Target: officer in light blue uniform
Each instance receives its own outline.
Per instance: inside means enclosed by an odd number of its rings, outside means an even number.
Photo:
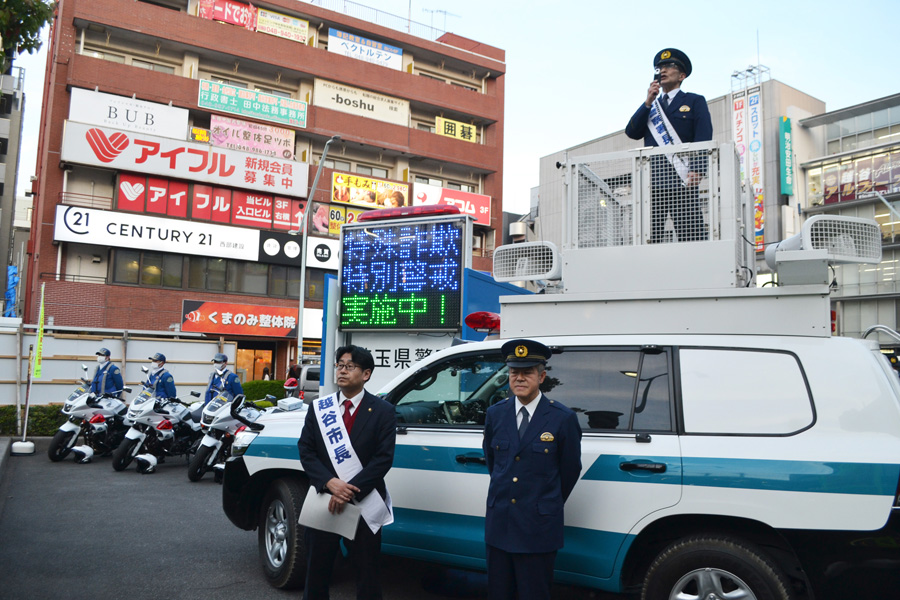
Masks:
[[[158,398],[173,398],[177,396],[174,380],[171,374],[165,369],[166,357],[160,353],[156,353],[148,358],[153,364],[148,377],[148,386],[154,390],[154,395]]]
[[[227,356],[222,353],[216,353],[212,360],[214,366],[214,370],[210,377],[204,400],[204,405],[209,402],[221,392],[224,391],[231,393],[232,398],[239,394],[243,394],[242,386],[237,375],[227,369]]]
[[[511,396],[488,409],[485,422],[483,448],[490,477],[486,514],[485,539],[487,547],[488,593],[489,600],[549,600],[556,554],[563,545],[563,506],[581,474],[581,430],[575,412],[543,395],[539,388],[546,376],[545,365],[551,354],[550,349],[535,340],[511,340],[501,347],[508,367]]]
[[[111,354],[109,349],[102,348],[96,352],[98,365],[92,380],[90,391],[96,395],[110,394],[119,398],[124,386],[124,382],[120,369],[110,361]]]

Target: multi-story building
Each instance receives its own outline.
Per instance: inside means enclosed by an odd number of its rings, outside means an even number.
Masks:
[[[347,1],[339,4],[360,18],[304,2],[275,0],[252,4],[228,0],[61,0],[51,29],[38,158],[25,320],[36,323],[41,285],[45,284],[45,320],[58,328],[196,332],[238,343],[238,365],[252,380],[268,365],[279,378],[296,356],[300,268],[306,268],[303,296],[303,355],[318,355],[325,278],[336,272],[339,225],[374,207],[445,202],[463,207],[474,216],[473,268],[490,271],[492,250],[501,240],[505,52],[452,34],[435,35],[430,29]],[[300,249],[300,223],[308,232],[308,248]],[[308,189],[322,166],[316,190]]]
[[[22,136],[23,118],[25,104],[24,85],[25,70],[11,65],[4,74],[0,75],[0,261],[0,279],[5,296],[9,286],[8,267],[15,266],[17,271],[21,271],[22,261],[17,261],[13,238],[20,141]],[[18,315],[14,287],[12,295],[4,301],[2,314],[14,317]]]
[[[838,110],[822,113],[798,121],[799,128],[813,140],[809,153],[799,157],[798,184],[804,215],[827,214],[875,219],[882,228],[882,262],[877,265],[845,265],[836,268],[836,287],[832,293],[837,329],[846,335],[860,337],[873,325],[883,325],[896,330],[900,324],[900,284],[897,279],[900,268],[900,136],[900,93]],[[900,340],[879,331],[878,337],[884,346],[900,347]]]

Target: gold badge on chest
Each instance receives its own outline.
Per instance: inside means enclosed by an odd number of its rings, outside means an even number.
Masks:
[[[679,108],[679,112],[690,112],[691,108],[689,106],[685,105],[684,105]]]
[[[555,438],[554,437],[550,432],[543,432],[540,437],[540,441],[545,442],[553,442]]]

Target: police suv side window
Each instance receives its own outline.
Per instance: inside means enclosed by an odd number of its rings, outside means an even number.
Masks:
[[[798,432],[811,426],[815,418],[811,396],[806,378],[798,359],[789,352],[709,348],[682,348],[679,353],[685,433],[704,434],[785,435]]]
[[[395,404],[398,423],[406,425],[429,425],[469,427],[483,425],[487,407],[508,396],[509,390],[506,366],[498,351],[494,353],[457,356],[442,362],[431,365],[418,372],[405,384],[391,393],[387,400]]]
[[[568,349],[553,355],[547,366],[547,376],[541,390],[551,399],[558,400],[576,412],[583,430],[607,430],[672,431],[672,420],[668,352],[648,353],[636,348],[618,349]]]

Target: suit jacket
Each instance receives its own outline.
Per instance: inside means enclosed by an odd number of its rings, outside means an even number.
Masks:
[[[581,430],[575,413],[563,405],[542,395],[523,437],[520,441],[516,422],[515,399],[511,396],[488,409],[485,422],[483,447],[490,476],[486,515],[485,536],[487,544],[511,553],[540,553],[556,551],[563,546],[563,506],[581,474]]]
[[[350,441],[362,465],[363,469],[348,482],[360,489],[355,498],[360,501],[374,489],[386,499],[386,489],[384,478],[392,466],[396,437],[396,419],[394,406],[367,391],[359,405],[350,435]],[[311,483],[320,494],[327,491],[326,484],[332,478],[337,476],[315,416],[314,407],[310,406],[298,444],[301,462]]]

